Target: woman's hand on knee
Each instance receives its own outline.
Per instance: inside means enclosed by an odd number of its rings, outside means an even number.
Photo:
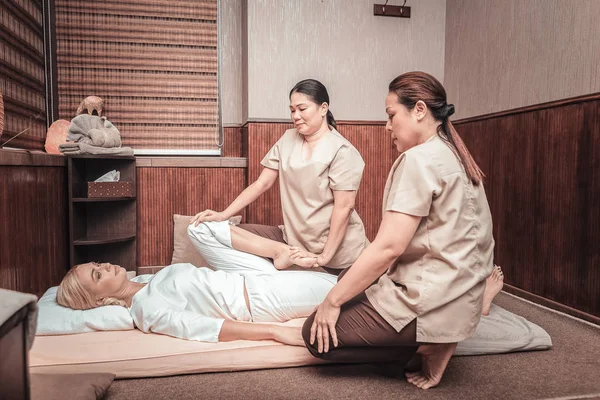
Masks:
[[[222,221],[226,220],[226,219],[223,213],[208,209],[207,209],[197,214],[190,219],[190,224],[194,224],[194,226],[198,226],[199,223],[205,222],[218,221]]]
[[[336,329],[336,325],[340,315],[341,308],[333,305],[326,299],[317,309],[310,333],[310,344],[313,345],[316,339],[317,341],[318,353],[329,352],[330,337],[334,347],[338,347],[338,341]]]

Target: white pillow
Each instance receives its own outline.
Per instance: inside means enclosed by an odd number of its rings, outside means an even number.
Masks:
[[[36,335],[55,335],[70,334],[110,330],[129,330],[134,329],[134,324],[128,309],[120,306],[105,306],[87,310],[75,310],[60,306],[56,301],[57,286],[48,289],[38,302],[38,318]],[[138,276],[130,280],[135,282],[144,283],[148,282],[154,275],[149,274]]]

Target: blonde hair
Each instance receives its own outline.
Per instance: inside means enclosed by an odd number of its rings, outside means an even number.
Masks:
[[[115,298],[108,297],[97,301],[91,293],[83,287],[75,272],[80,266],[81,264],[75,266],[69,270],[61,282],[58,288],[56,302],[62,306],[77,310],[88,310],[102,306],[115,305],[126,307],[125,301]]]

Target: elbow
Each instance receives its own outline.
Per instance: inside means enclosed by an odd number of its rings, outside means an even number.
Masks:
[[[269,189],[274,185],[275,181],[276,180],[272,180],[272,181],[265,182],[265,190],[268,190]]]
[[[257,180],[250,186],[252,186],[257,189],[260,193],[262,193],[269,189],[271,186],[268,182],[260,181],[262,180]]]
[[[272,187],[274,185],[275,181],[273,180],[264,180],[258,179],[258,180],[254,182],[254,184],[261,192],[262,193],[266,191]]]
[[[400,245],[393,243],[389,243],[391,244],[384,244],[381,249],[381,254],[385,257],[386,261],[393,261],[399,257],[403,254],[405,250],[405,246],[398,246]]]
[[[349,215],[355,210],[355,204],[353,201],[352,203],[334,204],[334,209]]]

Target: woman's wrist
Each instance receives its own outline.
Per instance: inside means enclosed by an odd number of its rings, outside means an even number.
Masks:
[[[234,213],[227,212],[227,208],[226,210],[222,211],[219,213],[223,221],[225,221],[232,217]]]
[[[321,253],[321,254],[317,256],[317,264],[320,266],[327,266],[327,265],[331,260],[332,257],[327,255],[326,253]]]
[[[336,296],[335,291],[332,289],[327,296],[324,301],[324,303],[331,307],[340,308],[342,304],[340,300],[339,296]]]
[[[268,340],[277,340],[278,334],[278,326],[272,324],[268,324],[267,326],[267,330]]]

